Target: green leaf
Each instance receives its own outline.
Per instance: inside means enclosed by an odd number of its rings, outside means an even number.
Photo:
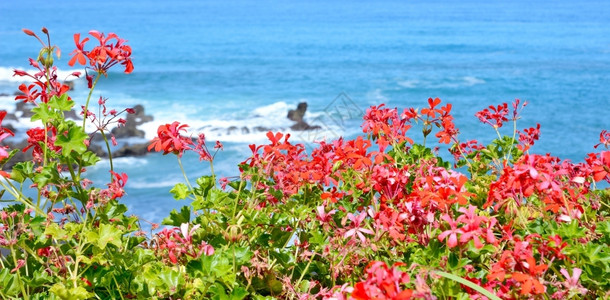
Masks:
[[[37,184],[40,188],[45,186],[50,182],[51,182],[55,183],[59,181],[60,176],[57,170],[57,165],[54,163],[43,167],[39,172],[34,175],[33,182]]]
[[[174,200],[182,200],[187,198],[190,193],[187,185],[183,183],[177,183],[170,191],[171,194],[172,192]]]
[[[66,238],[67,234],[67,233],[64,229],[60,228],[58,224],[53,222],[54,223],[49,223],[45,230],[44,235],[49,235],[55,239],[62,240]]]
[[[54,283],[53,282],[54,280],[53,276],[49,275],[45,270],[40,269],[34,271],[32,276],[29,277],[24,279],[24,280],[28,282],[28,286],[31,288],[34,288],[42,286],[46,284]]]
[[[49,107],[63,111],[70,111],[75,104],[74,102],[69,99],[67,94],[63,94],[61,97],[57,97],[56,95],[51,98],[48,103]]]
[[[49,109],[49,105],[47,103],[41,102],[38,107],[32,108],[33,115],[31,117],[31,121],[35,121],[40,120],[44,123],[46,124],[47,123],[51,120],[55,120],[59,119],[59,115],[56,112]]]
[[[196,194],[206,197],[208,192],[214,185],[214,177],[210,176],[202,176],[196,180],[197,187],[195,189]]]
[[[22,183],[27,179],[32,177],[33,175],[33,162],[31,161],[27,161],[25,162],[21,162],[14,165],[11,174],[11,179],[17,182]]]
[[[49,291],[57,296],[62,299],[69,300],[75,300],[88,299],[94,295],[90,293],[83,287],[81,286],[76,287],[68,288],[62,283],[57,283],[53,285]]]
[[[160,273],[158,275],[159,280],[170,290],[173,291],[179,290],[178,288],[182,281],[184,280],[180,273],[176,270],[170,269],[165,269]]]
[[[78,164],[82,167],[86,167],[95,165],[96,163],[100,161],[100,158],[94,153],[90,151],[87,151],[81,154],[80,154],[76,152],[71,152],[71,158]]]
[[[3,294],[9,296],[17,296],[21,291],[18,282],[17,278],[17,274],[11,273],[8,268],[3,268],[0,272],[0,281],[1,289]]]
[[[80,126],[78,126],[73,122],[67,122],[67,129],[61,128],[65,130],[58,130],[64,134],[58,134],[55,143],[57,146],[61,146],[63,155],[69,155],[73,151],[82,154],[87,150],[85,143],[85,141],[89,136],[84,132]]]
[[[188,206],[183,206],[180,211],[179,214],[175,209],[171,211],[169,216],[163,219],[162,224],[167,225],[175,226],[179,226],[184,223],[189,223],[191,214],[190,207]]]
[[[211,292],[213,296],[212,297],[213,300],[229,300],[229,296],[227,295],[225,290],[223,286],[219,284],[215,284],[211,287],[210,288],[210,292]]]
[[[88,232],[86,235],[89,242],[94,244],[98,247],[103,250],[105,249],[108,243],[112,244],[118,247],[122,247],[122,239],[121,241],[122,232],[118,229],[109,224],[101,224],[97,232],[93,231]]]
[[[14,149],[10,151],[9,151],[7,156],[5,158],[1,159],[0,158],[0,163],[4,162],[8,162],[15,154],[21,151],[20,149]]]
[[[446,278],[467,286],[473,289],[492,300],[501,300],[500,298],[488,291],[482,287],[468,280],[462,278],[458,276],[448,273],[440,271],[434,271],[434,273]]]
[[[248,294],[247,290],[243,287],[239,286],[241,287],[236,288],[231,292],[230,299],[233,300],[240,300],[246,298],[246,297]]]

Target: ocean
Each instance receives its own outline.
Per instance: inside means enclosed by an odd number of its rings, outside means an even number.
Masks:
[[[38,31],[44,26],[49,29],[53,43],[62,49],[62,59],[56,62],[62,74],[69,74],[74,70],[66,65],[74,47],[73,34],[78,32],[83,36],[93,29],[104,32],[113,32],[126,39],[133,49],[134,73],[125,76],[118,67],[100,81],[93,97],[108,97],[108,106],[116,109],[142,104],[155,120],[141,127],[147,132],[145,140],[154,137],[157,126],[176,120],[190,125],[191,133],[205,132],[210,145],[220,139],[226,148],[216,155],[215,169],[222,176],[238,176],[237,164],[251,154],[247,144],[265,142],[265,128],[288,132],[292,122],[285,117],[300,101],[309,103],[305,121],[323,128],[314,134],[292,131],[292,140],[310,145],[319,138],[354,137],[360,132],[361,116],[368,106],[384,103],[390,107],[424,107],[431,96],[453,104],[456,126],[461,129],[461,140],[478,139],[488,143],[495,135],[491,128],[479,122],[474,114],[487,106],[520,99],[529,103],[518,123],[518,129],[541,125],[541,138],[531,151],[538,153],[550,153],[563,159],[582,161],[598,142],[601,129],[610,130],[610,1],[595,0],[573,1],[492,1],[488,0],[392,1],[290,1],[286,0],[234,1],[117,1],[18,1],[0,0],[0,94],[14,94],[21,79],[12,77],[13,69],[28,69],[27,57],[36,57],[40,45],[35,39],[22,33],[22,27]],[[157,223],[172,210],[188,203],[173,200],[167,191],[183,178],[174,157],[153,153],[144,157],[115,159],[115,170],[129,174],[124,201],[132,213]],[[193,155],[184,155],[185,166],[190,178],[210,174],[210,166]],[[87,173],[102,186],[108,178],[108,161],[103,161]],[[85,80],[78,80],[71,95],[75,101],[84,102],[87,93]],[[14,96],[1,96],[0,109],[14,109]],[[22,119],[16,126],[23,133],[29,124]],[[413,137],[421,134],[414,128]]]

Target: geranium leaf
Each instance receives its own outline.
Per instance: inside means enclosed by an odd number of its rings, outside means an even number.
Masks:
[[[55,143],[57,146],[61,146],[63,155],[69,155],[73,151],[82,154],[88,149],[85,144],[85,140],[89,137],[79,126],[77,126],[72,122],[67,125],[68,129],[64,129],[63,134],[58,134]]]
[[[170,191],[170,193],[172,193],[174,199],[177,200],[182,200],[187,198],[190,193],[189,190],[188,186],[183,183],[177,183]]]
[[[183,206],[180,211],[181,212],[177,212],[175,209],[171,211],[169,216],[163,219],[162,224],[166,225],[175,226],[179,226],[184,223],[189,223],[190,221],[190,216],[191,214],[190,207],[186,206]]]

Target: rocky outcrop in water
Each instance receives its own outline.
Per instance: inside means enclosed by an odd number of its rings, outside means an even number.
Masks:
[[[308,106],[307,102],[302,102],[297,105],[296,110],[289,110],[287,117],[288,119],[297,122],[289,128],[296,131],[315,130],[322,128],[316,125],[312,126],[307,123],[303,120]]]

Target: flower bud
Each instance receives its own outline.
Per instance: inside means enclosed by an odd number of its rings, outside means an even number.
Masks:
[[[53,65],[54,61],[52,53],[48,48],[42,48],[40,52],[38,58],[38,62],[39,62],[44,66],[48,68],[49,68]]]
[[[239,225],[230,225],[227,229],[223,234],[226,240],[234,243],[242,239],[243,236],[241,231],[242,231]]]
[[[24,29],[26,28],[22,29],[22,31],[26,34],[30,36],[34,36],[35,38],[36,34],[34,32],[28,29]]]

